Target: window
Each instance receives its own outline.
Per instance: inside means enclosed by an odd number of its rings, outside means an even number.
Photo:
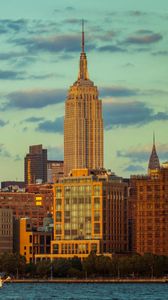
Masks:
[[[62,215],[60,211],[57,211],[56,214],[56,222],[61,222],[62,220]]]
[[[100,194],[100,186],[99,185],[95,185],[94,188],[94,194],[95,196],[99,196]]]
[[[56,198],[56,210],[61,210],[61,207],[62,201],[59,197],[57,200]]]
[[[94,232],[95,234],[99,234],[100,232],[100,223],[95,223],[94,226]]]
[[[41,235],[40,238],[40,244],[44,244],[44,235]]]

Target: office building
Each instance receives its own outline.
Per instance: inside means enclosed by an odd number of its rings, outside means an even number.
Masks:
[[[115,253],[126,253],[128,250],[128,238],[127,195],[127,184],[123,182],[122,178],[117,177],[113,174],[108,174],[105,170],[100,174],[95,174],[93,170],[91,172],[87,169],[78,170],[73,170],[71,176],[65,177],[60,180],[60,182],[54,185],[54,208],[53,212],[54,220],[54,238],[51,242],[51,254],[42,256],[40,255],[36,255],[36,260],[47,258],[53,259],[58,258],[68,258],[76,256],[82,259],[88,256],[91,251],[95,251],[98,255],[102,254],[111,255]]]
[[[42,146],[43,145],[34,145],[29,147],[29,152],[26,156],[24,162],[24,172],[25,182],[27,185],[36,183],[40,182],[41,183],[46,183],[47,181],[47,149],[43,149]]]
[[[102,107],[102,103],[99,97],[98,90],[94,83],[89,79],[87,65],[87,59],[84,47],[84,30],[82,30],[82,51],[80,56],[79,73],[77,81],[70,87],[67,97],[65,105],[64,132],[64,175],[67,176],[72,169],[80,169],[84,168],[93,169],[99,169],[103,168],[103,130]]]
[[[64,176],[64,162],[59,160],[48,160],[47,163],[47,182],[50,183],[56,183],[59,179],[60,178]]]

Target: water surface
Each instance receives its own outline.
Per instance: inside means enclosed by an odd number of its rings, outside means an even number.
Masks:
[[[101,284],[99,283],[73,283],[71,284],[63,283],[14,283],[10,283],[8,284],[4,284],[3,288],[0,289],[0,299],[7,300],[47,300],[51,299],[64,300],[168,300],[168,284],[156,284],[150,283],[146,284],[138,283],[140,284],[131,283],[133,284],[123,283],[118,284],[116,283]]]

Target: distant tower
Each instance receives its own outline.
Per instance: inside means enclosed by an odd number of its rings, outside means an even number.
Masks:
[[[32,184],[37,182],[37,180],[41,180],[39,181],[43,183],[47,182],[47,149],[42,149],[42,145],[34,145],[29,147],[29,153],[26,155],[24,163],[24,169],[25,183],[28,184]]]
[[[148,168],[148,173],[149,175],[153,175],[157,174],[158,170],[160,170],[160,164],[158,156],[156,151],[155,140],[155,135],[153,132],[153,145],[152,150],[149,161]]]
[[[94,83],[89,79],[87,67],[87,59],[84,47],[85,47],[84,34],[84,22],[82,22],[82,46],[81,44],[82,51],[80,56],[79,73],[77,81],[70,87],[67,97],[65,105],[64,132],[64,172],[66,176],[73,169],[82,169],[80,168],[96,169],[103,168],[103,130],[102,107],[102,103],[98,96],[98,90]]]

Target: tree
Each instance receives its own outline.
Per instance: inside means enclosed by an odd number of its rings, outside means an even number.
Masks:
[[[18,277],[18,275],[24,275],[26,266],[26,261],[25,257],[17,253],[12,254],[10,253],[6,253],[2,254],[0,259],[1,263],[1,271],[5,272],[7,273]]]
[[[49,261],[43,260],[45,261],[41,261],[37,263],[36,268],[36,273],[39,277],[46,278],[50,277],[51,273],[51,265],[50,261]]]
[[[93,251],[91,251],[91,252],[87,258],[82,262],[83,269],[87,278],[88,275],[90,275],[96,274],[96,253]]]

